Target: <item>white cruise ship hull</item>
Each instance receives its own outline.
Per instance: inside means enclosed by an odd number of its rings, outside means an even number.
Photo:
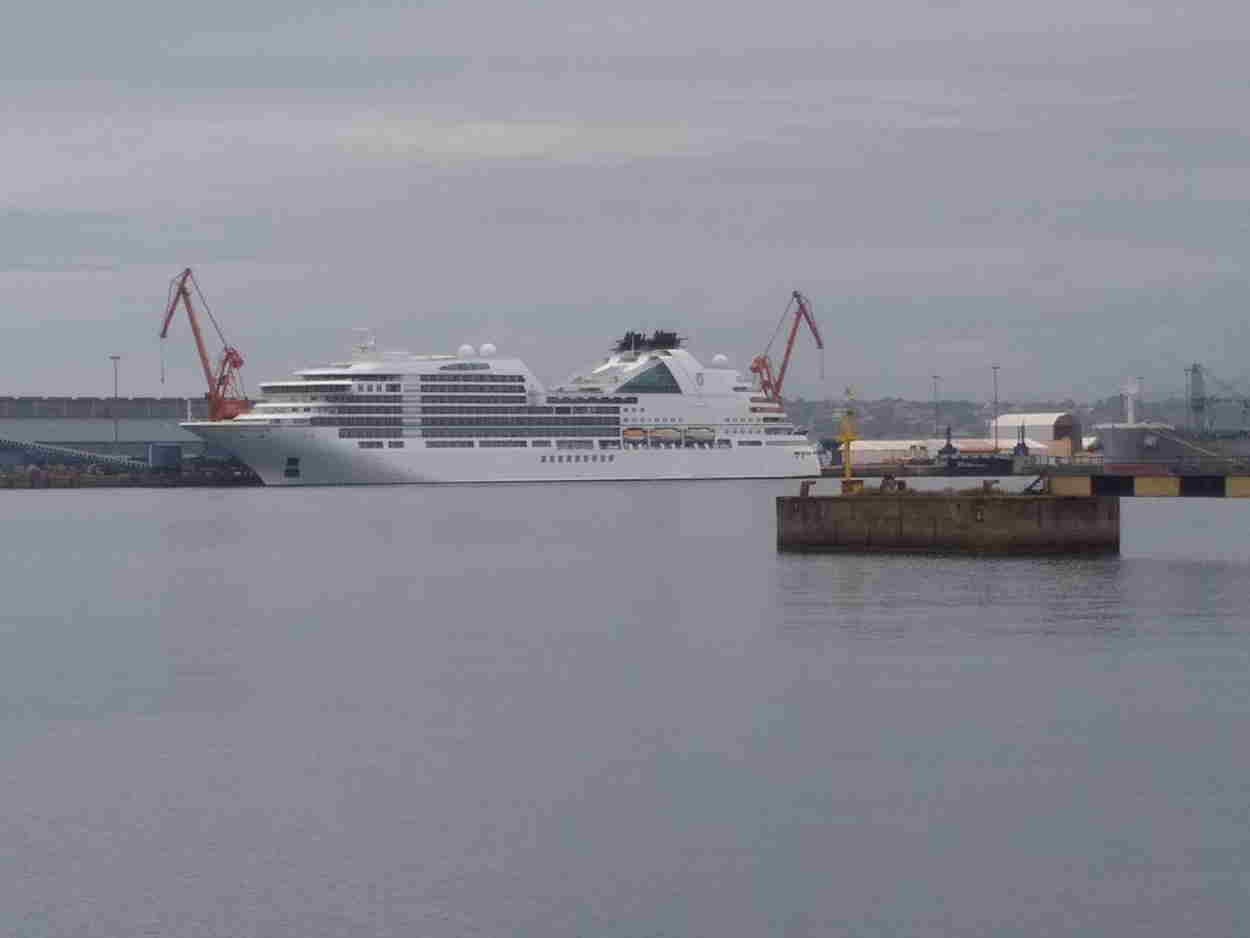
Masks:
[[[360,449],[356,440],[342,439],[330,428],[239,426],[235,421],[182,423],[208,443],[230,452],[256,472],[266,485],[407,484],[616,480],[782,479],[820,476],[817,448],[809,442],[772,441],[756,446],[739,444],[731,447],[625,447],[619,450],[566,450],[549,447],[491,448],[427,448],[420,439],[407,439],[403,448]]]

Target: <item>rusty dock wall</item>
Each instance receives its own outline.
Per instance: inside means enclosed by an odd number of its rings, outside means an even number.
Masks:
[[[905,493],[778,497],[776,501],[777,547],[781,551],[906,552],[1023,554],[1118,553],[1120,544],[1120,500],[1113,496],[1063,497],[1048,495],[958,495]]]

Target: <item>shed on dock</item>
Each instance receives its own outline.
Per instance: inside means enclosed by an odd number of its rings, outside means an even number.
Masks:
[[[1069,412],[1050,413],[1021,413],[1003,414],[989,422],[990,437],[997,436],[1000,446],[1005,445],[1009,448],[1014,444],[1023,428],[1025,437],[1045,444],[1049,457],[1067,459],[1082,451],[1082,429],[1078,418]]]

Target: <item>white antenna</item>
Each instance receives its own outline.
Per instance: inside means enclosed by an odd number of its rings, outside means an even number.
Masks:
[[[376,352],[376,339],[372,329],[368,327],[357,327],[351,330],[359,335],[359,340],[353,347],[353,358],[358,360],[374,357]]]
[[[1140,379],[1134,379],[1124,383],[1121,389],[1125,400],[1125,407],[1126,423],[1131,425],[1137,423],[1137,411],[1136,404],[1141,391],[1141,384]]]

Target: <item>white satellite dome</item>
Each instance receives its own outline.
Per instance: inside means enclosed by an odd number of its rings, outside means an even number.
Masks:
[[[470,358],[474,356],[474,347],[468,344],[462,344],[459,348],[457,353],[459,358]]]
[[[488,358],[494,356],[498,350],[493,343],[485,343],[480,346],[479,351],[479,357]]]
[[[716,353],[713,357],[712,361],[714,365],[719,365],[723,366],[728,364],[729,360],[725,354],[721,353]]]

